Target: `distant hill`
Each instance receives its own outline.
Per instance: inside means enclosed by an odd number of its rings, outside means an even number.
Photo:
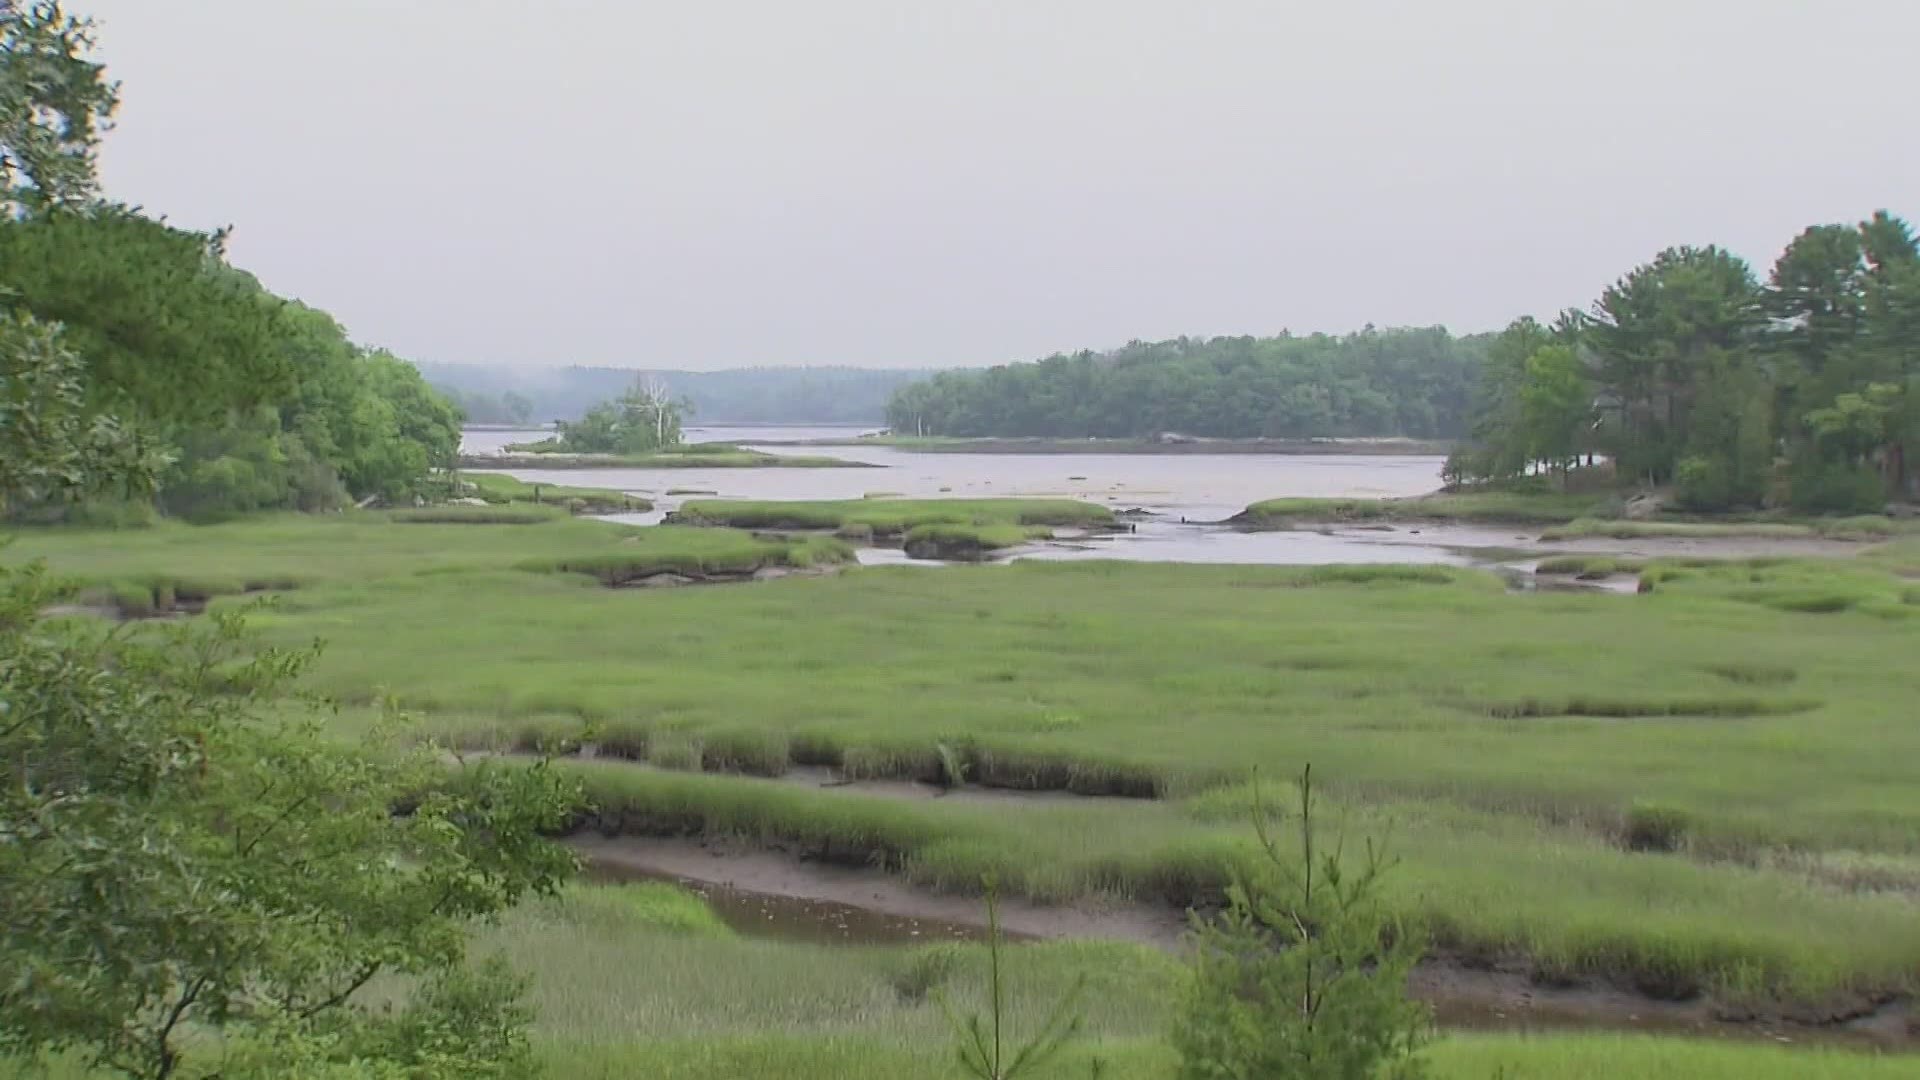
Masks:
[[[525,419],[538,423],[577,419],[592,405],[618,395],[639,378],[651,376],[664,382],[672,395],[692,402],[692,421],[705,424],[878,424],[884,421],[888,401],[896,390],[928,375],[929,371],[838,367],[733,369],[709,372],[659,371],[599,367],[509,368],[419,362],[417,366],[427,381],[461,403],[474,423],[502,423]]]

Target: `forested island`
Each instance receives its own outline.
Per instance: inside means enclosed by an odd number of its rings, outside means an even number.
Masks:
[[[1456,337],[1443,328],[1367,330],[1347,335],[1189,338],[1133,343],[1112,351],[1057,355],[1032,363],[945,372],[897,391],[885,412],[893,433],[905,436],[1107,438],[1142,439],[1169,433],[1231,439],[1396,436],[1425,439],[1459,437],[1468,429],[1473,392],[1489,336]]]

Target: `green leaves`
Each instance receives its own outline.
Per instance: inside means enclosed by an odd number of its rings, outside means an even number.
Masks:
[[[888,406],[888,421],[896,435],[1090,437],[1144,438],[1168,432],[1232,438],[1404,435],[1416,437],[1451,437],[1464,432],[1471,383],[1485,338],[1456,338],[1440,327],[1365,331],[1347,336],[1182,338],[1158,342],[1135,342],[1107,353],[1084,352],[977,371],[945,372],[897,391]]]
[[[117,86],[106,81],[103,66],[91,59],[94,44],[92,21],[67,15],[56,1],[0,4],[0,202],[7,210],[84,202],[96,191],[94,151],[99,133],[107,126],[117,105]]]
[[[623,396],[590,408],[580,421],[563,424],[557,445],[561,452],[600,454],[641,454],[676,445],[681,441],[681,416],[685,405],[670,398],[663,385],[644,380],[635,383]]]
[[[1197,919],[1194,976],[1172,1034],[1183,1080],[1367,1080],[1416,1077],[1423,1071],[1416,1055],[1430,1023],[1426,1008],[1408,999],[1407,982],[1423,946],[1412,930],[1385,915],[1378,899],[1378,884],[1393,862],[1370,838],[1359,855],[1349,858],[1338,838],[1327,852],[1314,817],[1316,809],[1309,766],[1299,779],[1298,850],[1285,849],[1268,830],[1268,813],[1257,797],[1251,815],[1267,859],[1258,873],[1229,887],[1229,909],[1213,921]]]
[[[87,361],[87,396],[93,404],[171,432],[193,425],[216,425],[231,411],[284,400],[295,386],[295,371],[282,348],[284,303],[219,258],[220,235],[182,231],[123,207],[102,205],[45,211],[17,221],[0,222],[0,284],[12,294],[11,305],[63,326],[68,344]]]
[[[0,511],[17,502],[70,499],[115,489],[124,495],[151,494],[160,471],[168,465],[168,457],[113,416],[93,410],[86,401],[83,363],[67,346],[57,329],[25,315],[0,315]]]
[[[376,1051],[417,1064],[408,1077],[489,1075],[470,1051],[481,1046],[500,1063],[525,1050],[514,982],[499,972],[464,975],[467,928],[533,893],[550,893],[574,870],[572,855],[542,838],[572,814],[576,791],[546,768],[483,761],[452,776],[437,749],[347,748],[323,740],[313,722],[278,697],[313,654],[255,648],[237,611],[217,611],[206,620],[103,632],[90,623],[37,621],[49,587],[38,572],[0,571],[0,760],[8,764],[0,801],[0,972],[0,1054],[74,1048],[131,1077],[168,1077],[188,1052],[217,1052],[182,1037],[184,1029],[229,1031],[256,1056],[282,1044],[349,1060]],[[383,974],[425,980],[398,1017],[366,1012],[354,994]]]

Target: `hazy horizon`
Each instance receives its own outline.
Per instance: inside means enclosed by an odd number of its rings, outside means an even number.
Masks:
[[[274,289],[333,312],[357,338],[430,363],[698,370],[760,366],[927,368],[1001,363],[1140,339],[1438,325],[1466,334],[1588,303],[1606,284],[1667,245],[1720,243],[1764,268],[1801,227],[1857,219],[1920,187],[1920,146],[1900,137],[1920,5],[1881,0],[1814,5],[1787,0],[1622,0],[1600,12],[1509,0],[1312,4],[1265,0],[899,4],[868,0],[687,5],[419,0],[413,3],[76,0],[72,8],[101,19],[102,54],[124,89],[121,117],[101,156],[106,193],[189,227],[235,226],[231,257]]]

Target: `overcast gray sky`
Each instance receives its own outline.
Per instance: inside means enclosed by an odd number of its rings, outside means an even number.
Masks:
[[[108,193],[190,226],[236,225],[232,256],[273,288],[334,312],[359,339],[434,361],[709,368],[749,364],[941,365],[991,363],[1148,337],[1438,323],[1472,331],[1590,301],[1606,283],[1667,244],[1721,242],[1762,265],[1804,224],[1918,209],[1920,140],[1914,139],[1916,0],[938,0],[189,0],[72,0],[103,21],[104,56],[124,87],[124,111],[102,157]]]

